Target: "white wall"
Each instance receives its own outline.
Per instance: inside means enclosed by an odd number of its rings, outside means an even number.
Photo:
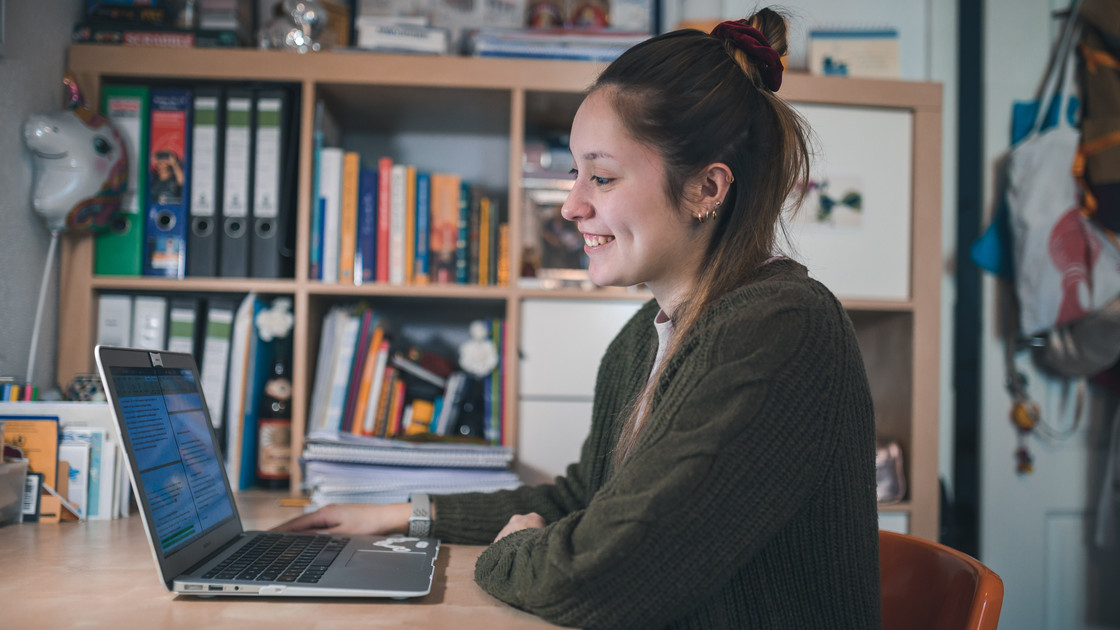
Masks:
[[[65,53],[71,30],[81,14],[82,3],[75,0],[7,0],[4,55],[0,59],[0,375],[23,377],[26,373],[36,304],[49,241],[49,233],[30,207],[31,167],[21,140],[21,124],[29,114],[61,109],[63,105],[62,79],[65,65]],[[48,291],[33,379],[40,388],[54,386],[57,327],[57,262]]]

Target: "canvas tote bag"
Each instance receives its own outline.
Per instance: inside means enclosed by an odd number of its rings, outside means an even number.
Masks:
[[[1014,244],[1015,286],[1018,299],[1020,332],[1028,336],[1041,335],[1055,326],[1074,321],[1092,313],[1120,293],[1120,251],[1113,240],[1084,215],[1077,182],[1072,171],[1080,137],[1078,130],[1071,126],[1064,112],[1059,115],[1057,125],[1042,130],[1046,107],[1040,107],[1030,133],[1009,152],[1006,195]],[[1077,21],[1071,16],[1058,43],[1058,52],[1050,66],[1039,103],[1051,104],[1055,90],[1060,90],[1060,107],[1068,107],[1072,81]]]

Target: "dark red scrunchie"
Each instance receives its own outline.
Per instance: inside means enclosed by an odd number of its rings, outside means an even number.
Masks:
[[[770,44],[765,36],[745,19],[734,21],[725,21],[717,25],[711,32],[712,36],[729,41],[748,55],[757,66],[764,83],[773,92],[778,91],[782,82],[783,68],[780,55]]]

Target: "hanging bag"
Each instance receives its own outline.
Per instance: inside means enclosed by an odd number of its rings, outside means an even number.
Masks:
[[[1070,107],[1077,28],[1074,6],[1043,87],[1040,103],[1058,102],[1063,109],[1053,127],[1042,129],[1046,107],[1040,108],[1028,136],[1011,150],[1008,160],[1006,196],[1014,245],[1015,286],[1019,304],[1020,332],[1029,336],[1040,335],[1056,326],[1077,320],[1097,310],[1120,292],[1120,251],[1106,233],[1084,216],[1078,184],[1072,170],[1080,139],[1079,131],[1071,125],[1065,108]]]

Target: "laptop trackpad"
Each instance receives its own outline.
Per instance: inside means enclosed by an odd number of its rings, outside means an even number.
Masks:
[[[404,552],[363,549],[355,551],[346,564],[346,568],[360,570],[367,569],[381,571],[404,572],[413,571],[424,566],[427,561],[426,554],[421,552]]]

